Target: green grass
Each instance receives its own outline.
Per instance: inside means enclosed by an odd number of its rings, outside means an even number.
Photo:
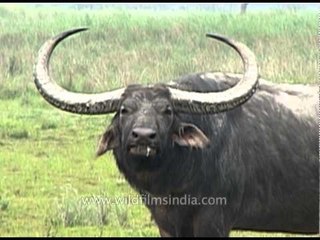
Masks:
[[[94,156],[98,138],[110,121],[112,115],[91,117],[74,115],[54,109],[41,98],[36,89],[32,80],[32,69],[38,49],[47,38],[67,29],[84,26],[90,27],[90,31],[82,33],[65,41],[58,47],[53,55],[51,68],[52,76],[63,86],[73,91],[96,92],[134,83],[166,82],[180,75],[203,71],[219,71],[242,72],[242,66],[239,58],[234,52],[224,45],[205,37],[205,32],[218,32],[240,40],[245,43],[255,52],[262,76],[275,82],[306,83],[316,83],[317,75],[317,13],[309,11],[275,11],[251,13],[244,15],[199,11],[155,12],[138,10],[134,11],[112,10],[80,11],[72,10],[23,8],[18,6],[10,8],[0,4],[0,165],[0,236],[159,236],[158,231],[146,208],[138,204],[107,205],[100,202],[84,204],[83,199],[93,196],[116,197],[136,196],[135,191],[130,188],[117,169],[111,153],[96,160]],[[297,236],[292,234],[234,231],[230,236]]]

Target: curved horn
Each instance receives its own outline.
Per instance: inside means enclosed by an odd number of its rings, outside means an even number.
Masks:
[[[168,86],[173,102],[176,111],[190,113],[204,113],[208,114],[213,113],[217,113],[230,110],[242,104],[250,98],[254,93],[258,84],[258,69],[255,56],[251,50],[245,45],[239,42],[217,34],[207,34],[206,36],[219,40],[229,45],[237,51],[242,59],[245,70],[243,77],[234,87],[221,92],[204,93],[196,92],[191,92],[177,89],[172,86]]]
[[[113,112],[117,110],[121,95],[124,91],[124,88],[96,94],[86,94],[70,92],[61,87],[52,80],[49,74],[49,63],[51,55],[57,45],[66,38],[76,33],[87,30],[87,28],[79,28],[64,32],[46,41],[39,51],[37,60],[34,66],[34,81],[38,90],[47,101],[54,106],[65,111],[80,114],[104,114]]]

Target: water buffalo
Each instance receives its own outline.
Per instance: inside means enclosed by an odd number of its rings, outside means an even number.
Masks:
[[[258,77],[258,70],[254,54],[246,45],[215,33],[206,35],[226,43],[238,52],[244,64],[244,74],[212,73],[200,73],[183,76],[170,83],[147,86],[135,85],[98,94],[73,93],[62,88],[51,79],[48,71],[50,58],[55,47],[68,36],[87,29],[82,28],[64,32],[46,41],[40,50],[34,69],[34,80],[37,88],[43,97],[52,105],[65,111],[80,114],[105,114],[116,112],[111,123],[101,137],[97,152],[97,157],[112,149],[118,168],[132,187],[136,189],[144,199],[192,197],[198,201],[191,204],[172,204],[145,202],[159,228],[161,236],[228,236],[232,229],[239,229],[304,233],[317,233],[319,220],[319,169],[318,126],[317,122],[318,108],[318,87],[303,85],[275,84]],[[225,199],[225,204],[208,204],[201,200],[220,196]]]

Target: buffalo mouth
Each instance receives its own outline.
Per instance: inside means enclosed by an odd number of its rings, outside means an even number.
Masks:
[[[130,154],[136,156],[143,156],[148,158],[150,157],[154,157],[156,155],[157,151],[155,147],[147,145],[133,145],[135,146],[130,146],[128,151],[129,153]]]

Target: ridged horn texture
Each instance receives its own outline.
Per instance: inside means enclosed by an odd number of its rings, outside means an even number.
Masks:
[[[49,103],[58,108],[70,112],[80,114],[105,114],[117,111],[121,96],[124,92],[125,88],[109,91],[103,93],[89,94],[76,93],[68,91],[59,86],[50,78],[49,71],[49,64],[51,55],[56,46],[67,37],[79,32],[87,30],[87,28],[79,28],[64,32],[46,41],[39,51],[37,60],[34,69],[34,80],[37,88],[41,94]],[[236,50],[242,59],[244,65],[245,71],[243,78],[234,87],[222,92],[204,93],[180,90],[171,86],[167,86],[170,92],[174,107],[177,112],[194,113],[205,114],[216,113],[230,110],[242,104],[250,98],[254,93],[258,84],[258,69],[254,55],[249,48],[245,45],[223,36],[216,34],[207,34],[207,36],[221,41],[227,44]]]
[[[49,64],[51,55],[57,45],[66,38],[76,33],[87,30],[87,28],[79,28],[64,32],[46,41],[39,51],[37,60],[34,67],[34,81],[38,90],[47,101],[54,106],[62,110],[79,114],[87,114],[91,115],[96,114],[105,114],[113,112],[117,110],[121,95],[124,91],[124,88],[101,93],[90,94],[76,93],[65,90],[54,82],[49,75]]]
[[[206,114],[217,113],[230,110],[242,104],[250,98],[254,93],[258,85],[258,68],[254,54],[246,45],[218,34],[206,34],[207,37],[211,37],[223,42],[235,49],[239,54],[243,62],[245,70],[243,77],[234,87],[221,92],[203,93],[186,91],[177,89],[170,86],[168,87],[172,98],[174,107],[177,112],[195,113]]]

